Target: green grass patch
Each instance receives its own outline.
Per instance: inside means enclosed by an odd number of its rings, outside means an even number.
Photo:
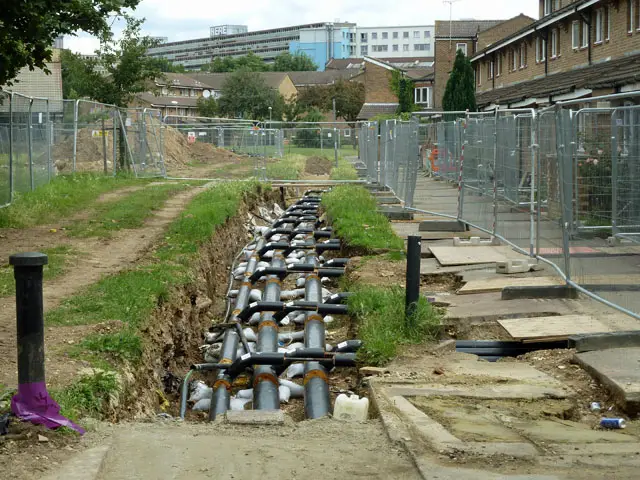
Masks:
[[[0,210],[0,228],[23,228],[45,224],[70,215],[89,206],[102,194],[119,188],[147,183],[149,179],[138,179],[128,176],[121,176],[111,177],[92,174],[78,174],[66,176],[60,176],[54,179],[49,183],[24,194],[17,194],[11,206]]]
[[[400,346],[418,344],[434,340],[439,332],[441,314],[439,310],[430,305],[424,297],[420,298],[417,310],[408,323],[405,319],[405,289],[398,287],[392,287],[388,288],[356,285],[354,289],[354,295],[349,298],[349,310],[358,322],[358,336],[363,342],[363,346],[358,354],[360,360],[370,365],[384,365],[395,357]]]
[[[48,257],[48,265],[43,267],[44,280],[51,280],[63,274],[70,256],[74,254],[73,250],[67,246],[57,246],[43,251]],[[15,283],[13,266],[8,265],[0,267],[0,297],[5,297],[15,295]]]
[[[78,380],[66,388],[51,391],[52,397],[60,404],[62,415],[76,421],[83,416],[90,416],[96,418],[100,418],[104,408],[111,398],[117,396],[121,390],[121,385],[115,372],[96,369],[92,372],[84,375]]]
[[[69,228],[68,235],[80,237],[97,237],[108,238],[115,232],[122,229],[133,229],[142,227],[146,219],[152,216],[153,212],[163,207],[168,199],[188,188],[188,184],[176,183],[147,187],[124,196],[116,200],[95,205],[91,220],[74,222]]]
[[[330,178],[333,180],[358,180],[359,178],[356,170],[352,163],[347,161],[339,161],[338,166],[333,168],[331,171]]]
[[[377,205],[375,200],[364,187],[352,185],[338,186],[323,196],[322,202],[337,233],[348,245],[368,250],[385,249],[400,253],[404,251],[404,241],[396,235],[386,217],[377,212]]]
[[[294,154],[292,155],[287,155],[277,162],[268,164],[266,170],[268,179],[273,180],[295,180],[299,179],[304,171],[306,164],[306,157],[302,155]]]

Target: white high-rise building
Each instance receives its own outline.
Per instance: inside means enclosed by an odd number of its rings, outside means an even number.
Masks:
[[[434,44],[435,26],[400,26],[358,27],[356,36],[357,48],[356,55],[360,57],[367,56],[378,58],[427,57],[434,57]]]

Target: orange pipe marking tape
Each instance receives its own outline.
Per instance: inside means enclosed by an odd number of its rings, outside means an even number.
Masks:
[[[273,321],[268,320],[270,321],[265,321],[260,323],[258,326],[258,330],[260,330],[263,328],[270,327],[275,329],[278,330],[278,325]]]
[[[220,387],[220,386],[224,386],[229,392],[231,389],[231,385],[229,381],[222,379],[220,379],[216,381],[213,386],[214,390]]]
[[[319,370],[312,370],[305,374],[303,382],[303,385],[306,385],[311,379],[316,378],[320,378],[326,382],[328,382],[328,379],[326,374],[323,370],[317,369]]]
[[[253,384],[254,388],[262,381],[267,381],[279,387],[279,383],[277,378],[275,375],[267,373],[263,373],[254,377],[254,381]]]

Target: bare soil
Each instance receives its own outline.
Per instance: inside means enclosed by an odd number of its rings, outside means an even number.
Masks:
[[[305,173],[312,175],[329,175],[333,167],[333,162],[325,157],[314,156],[306,158]]]

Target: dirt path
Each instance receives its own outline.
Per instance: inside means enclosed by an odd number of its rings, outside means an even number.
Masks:
[[[44,290],[45,312],[59,305],[62,300],[76,293],[83,288],[99,280],[103,276],[115,273],[126,268],[136,261],[155,243],[165,229],[180,213],[191,199],[205,188],[195,187],[179,194],[170,199],[146,221],[143,227],[133,230],[123,230],[117,233],[110,239],[94,239],[68,238],[62,234],[50,232],[48,227],[20,230],[12,230],[3,234],[7,237],[2,240],[1,260],[5,261],[10,252],[41,249],[59,245],[70,245],[78,254],[75,264],[67,273],[45,284]],[[80,326],[78,327],[47,327],[45,333],[47,370],[49,379],[55,378],[56,385],[64,385],[75,376],[76,371],[84,366],[82,362],[57,355],[52,355],[63,343],[72,343],[102,326]],[[17,381],[15,302],[13,297],[0,299],[0,384],[15,385]]]

